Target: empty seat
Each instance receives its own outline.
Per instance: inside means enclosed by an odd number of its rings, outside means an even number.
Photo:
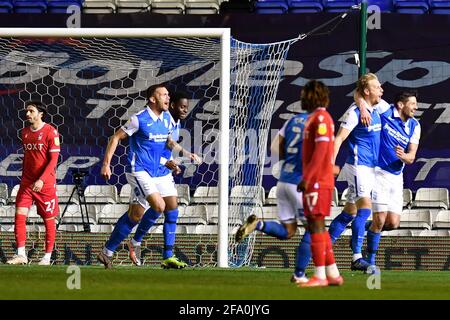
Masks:
[[[254,6],[253,1],[247,0],[231,0],[227,1],[222,1],[220,4],[220,13],[248,13],[253,11],[254,10]]]
[[[178,204],[186,205],[186,206],[190,204],[190,189],[188,184],[177,184],[176,187],[178,195]]]
[[[60,185],[56,184],[56,190],[58,198],[58,202],[61,203],[68,203],[71,195],[75,187],[75,185],[66,185],[62,184]],[[71,203],[78,203],[78,196],[76,190],[75,192],[70,200]]]
[[[196,226],[195,227],[193,233],[197,234],[214,235],[218,234],[218,225],[198,225]]]
[[[262,206],[265,202],[265,189],[261,186],[236,186],[231,189],[230,202],[234,204],[240,203],[247,204],[257,204]]]
[[[41,217],[37,214],[37,209],[35,205],[32,205],[29,210],[28,213],[27,217],[27,221],[31,223],[43,223],[43,221]]]
[[[407,230],[397,229],[399,230],[383,231],[382,231],[381,235],[382,237],[389,236],[413,236],[413,234],[412,230]]]
[[[86,0],[83,4],[83,13],[90,14],[107,14],[114,13],[116,12],[116,8],[115,1],[113,0],[109,1],[99,0]]]
[[[0,206],[0,224],[4,224],[2,223],[9,224],[14,224],[15,220],[15,206],[11,205],[13,206]]]
[[[431,13],[436,14],[450,14],[450,1],[444,0],[430,0],[429,4]]]
[[[120,217],[125,213],[128,211],[129,206],[124,204],[108,204],[104,206],[103,206],[99,212],[98,213],[98,223],[101,224],[115,224]]]
[[[14,12],[17,13],[38,13],[36,14],[45,13],[47,10],[47,5],[46,1],[36,1],[16,0],[14,3]]]
[[[86,203],[116,203],[118,199],[117,187],[110,185],[90,185],[85,188],[84,194]]]
[[[264,220],[277,220],[279,219],[278,214],[278,207],[274,206],[267,207],[266,205],[266,207],[262,207],[262,215],[260,216],[259,217]],[[258,214],[257,215],[258,217]]]
[[[395,12],[399,13],[416,14],[423,14],[428,12],[429,8],[428,1],[426,0],[417,0],[413,1],[405,0],[394,0],[393,4],[395,9]]]
[[[211,195],[214,193],[209,189],[212,188],[218,188],[216,187],[198,186],[200,187],[197,187],[192,198],[192,203],[201,203],[205,204],[210,203],[218,203],[218,194],[215,196]]]
[[[184,14],[185,8],[184,1],[180,0],[153,0],[151,3],[151,13],[172,14]]]
[[[436,208],[448,209],[449,205],[449,194],[448,189],[444,188],[418,188],[412,207],[417,208],[431,207]]]
[[[393,1],[391,0],[368,0],[368,5],[370,9],[370,6],[377,6],[380,10],[382,12],[392,12],[393,10]],[[370,10],[369,11],[370,13]]]
[[[450,210],[442,210],[438,212],[434,220],[433,225],[433,229],[436,228],[450,228]]]
[[[255,12],[259,14],[280,14],[287,13],[289,9],[287,2],[282,0],[260,0],[255,2],[254,7],[255,5]]]
[[[339,202],[339,206],[344,206],[346,204],[348,192],[348,188],[345,188],[341,196],[341,200]]]
[[[84,212],[86,208],[83,205],[83,209],[84,217],[81,216],[80,206],[76,204],[71,204],[67,205],[63,205],[59,207],[60,217],[65,210],[64,216],[61,221],[62,224],[67,224],[69,223],[74,224],[79,224],[83,223],[83,218],[85,223],[87,223],[86,213]],[[93,205],[87,205],[87,213],[89,218],[89,222],[93,224],[97,222],[97,208]]]
[[[180,207],[179,209],[178,222],[176,223],[183,224],[207,224],[207,210],[205,205],[196,205],[194,206]]]
[[[67,14],[67,10],[70,6],[74,6],[78,7],[81,12],[82,5],[82,1],[75,0],[69,1],[71,0],[47,0],[47,12],[50,13]]]
[[[150,10],[150,6],[149,1],[145,0],[118,0],[116,1],[117,9],[117,13],[136,13],[147,12]]]
[[[16,197],[20,187],[20,185],[15,185],[11,191],[11,193],[9,197],[8,202],[10,204],[14,204],[16,199]]]
[[[8,185],[5,183],[0,183],[0,206],[2,205],[6,205],[8,201]]]
[[[91,225],[90,227],[90,231],[93,233],[108,233],[108,234],[112,232],[114,228],[113,226],[109,224],[110,225]],[[62,225],[60,228],[63,227]],[[79,229],[82,230],[84,229]]]
[[[431,229],[432,223],[432,218],[430,210],[414,209],[408,209],[403,211],[401,216],[400,227],[403,228],[429,229]]]
[[[322,12],[324,9],[323,5],[321,0],[288,0],[289,12],[292,13],[309,13]]]
[[[411,208],[413,198],[412,191],[409,189],[403,189],[403,207]]]
[[[131,195],[131,185],[129,184],[124,184],[121,189],[119,198],[121,203],[129,203]]]
[[[0,13],[12,13],[14,8],[13,2],[11,1],[0,1]]]
[[[442,236],[446,237],[450,236],[450,230],[422,230],[418,235],[418,236],[423,237],[433,237]]]
[[[185,13],[188,14],[218,14],[219,12],[219,5],[216,1],[212,0],[186,0],[185,3]]]
[[[277,191],[277,186],[275,186],[271,188],[265,202],[266,205],[276,205],[277,203],[276,193]]]
[[[239,206],[229,205],[228,210],[228,223],[234,225],[238,225],[242,224],[249,215],[253,213],[252,207],[246,206]],[[208,217],[207,222],[210,224],[218,224],[219,220],[219,205],[208,205],[207,208],[207,213]],[[257,215],[260,217],[262,215]]]
[[[352,7],[353,6],[358,4],[358,1],[354,0],[325,0],[324,3],[325,11],[328,12],[345,12],[351,9]]]

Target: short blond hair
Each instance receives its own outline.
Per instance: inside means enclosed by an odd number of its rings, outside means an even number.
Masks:
[[[363,97],[365,96],[364,91],[364,89],[368,88],[368,85],[369,81],[374,80],[378,80],[377,76],[373,73],[367,73],[359,78],[357,82],[357,86],[356,89],[359,94]]]

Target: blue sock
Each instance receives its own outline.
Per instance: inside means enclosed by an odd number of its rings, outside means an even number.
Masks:
[[[135,241],[140,242],[142,241],[144,237],[152,226],[153,226],[160,215],[160,213],[151,208],[149,208],[145,213],[136,230],[136,232],[133,238]]]
[[[277,238],[281,240],[286,240],[288,235],[288,233],[286,227],[282,224],[276,221],[265,221],[263,225],[261,230],[260,231],[264,232],[264,233]]]
[[[368,252],[367,256],[367,260],[371,265],[375,265],[375,259],[377,251],[381,236],[381,233],[376,233],[369,230],[367,233],[367,252]]]
[[[332,243],[334,244],[343,232],[348,224],[352,221],[354,217],[350,214],[344,211],[342,211],[339,215],[334,218],[329,227],[329,232]]]
[[[165,217],[163,229],[164,238],[164,242],[163,259],[169,258],[173,256],[173,247],[175,242],[176,232],[176,224],[178,216],[178,208],[165,212]]]
[[[114,252],[119,245],[131,232],[133,228],[137,223],[131,220],[128,215],[128,212],[124,213],[118,220],[113,231],[112,232],[110,237],[108,241],[106,242],[105,247],[109,250]]]
[[[356,254],[361,253],[364,238],[365,228],[365,224],[367,220],[371,213],[371,209],[367,208],[362,208],[357,211],[357,213],[356,217],[352,223],[352,234],[351,245],[353,253]]]
[[[367,220],[365,224],[365,231],[369,231],[370,225],[371,227],[372,221],[371,220]]]
[[[310,232],[306,231],[302,238],[302,239],[297,249],[296,261],[295,274],[298,278],[299,277],[303,276],[308,265],[311,257],[311,239]]]

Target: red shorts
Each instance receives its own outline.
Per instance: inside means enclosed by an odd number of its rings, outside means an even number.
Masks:
[[[312,188],[303,192],[303,203],[305,216],[311,219],[322,219],[326,216],[330,216],[333,189],[312,189]]]
[[[44,187],[40,192],[36,192],[32,191],[31,186],[25,187],[21,185],[17,194],[16,199],[16,207],[30,208],[34,202],[36,206],[38,215],[39,215],[44,219],[46,219],[57,216],[59,214],[59,210],[58,199],[56,193],[56,189],[54,186],[48,187]]]

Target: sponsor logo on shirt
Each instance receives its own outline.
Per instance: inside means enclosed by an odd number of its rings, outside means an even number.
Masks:
[[[149,140],[151,140],[155,142],[163,142],[167,140],[168,136],[168,134],[157,134],[149,133]]]
[[[389,135],[398,141],[399,141],[406,145],[407,144],[409,143],[409,138],[403,135],[399,132],[393,128],[391,127],[386,123],[383,128],[384,129],[385,129],[388,134]]]
[[[317,131],[319,135],[325,135],[327,132],[327,127],[325,123],[320,123],[318,127],[318,130]]]

